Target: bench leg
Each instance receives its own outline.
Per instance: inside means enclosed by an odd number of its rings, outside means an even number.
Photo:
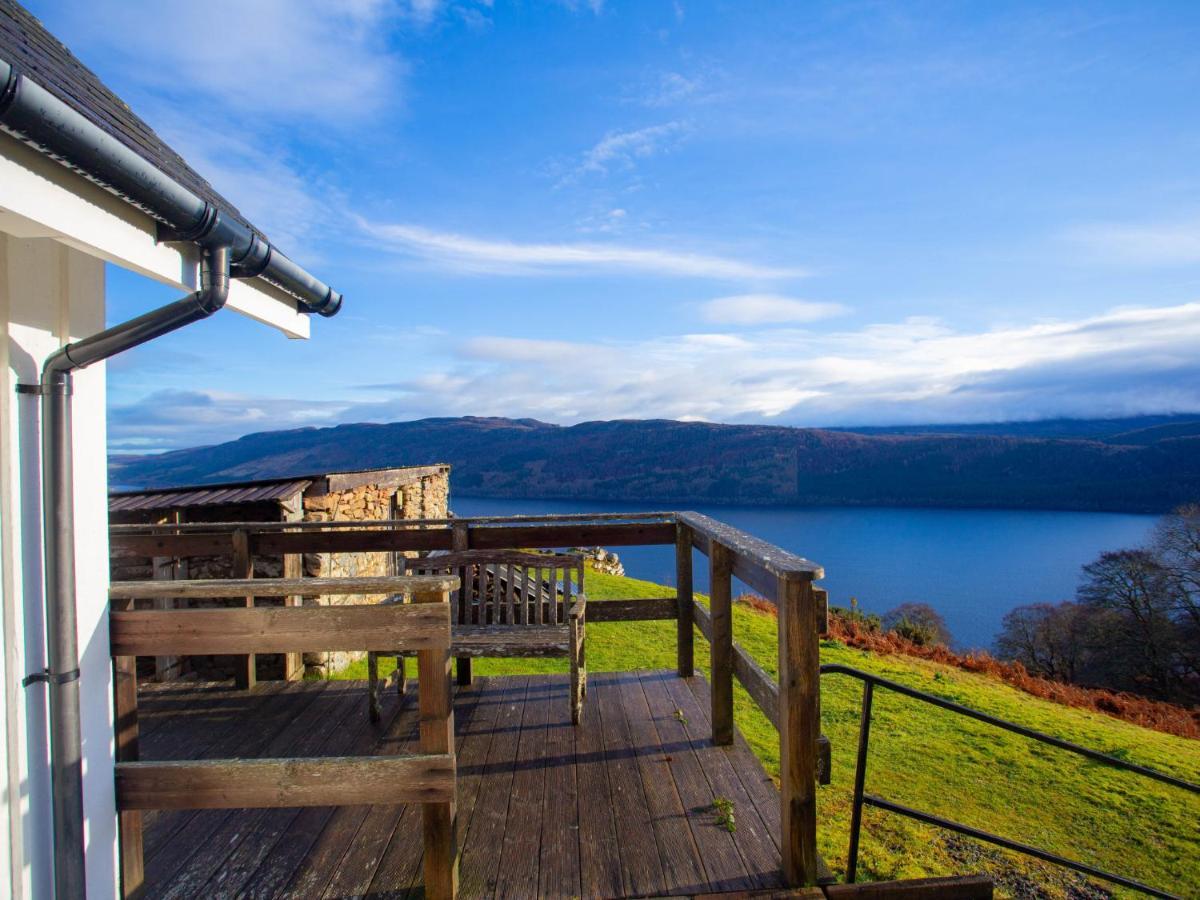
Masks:
[[[398,694],[402,697],[405,695],[407,689],[406,658],[402,656],[395,656],[396,667],[397,689]]]
[[[572,619],[570,629],[570,685],[571,719],[573,725],[578,725],[581,719],[586,680],[586,672],[584,665],[582,631],[582,623],[577,619]]]
[[[470,657],[458,657],[456,660],[457,685],[462,686],[470,686],[472,682],[472,672],[471,668],[472,660]]]
[[[380,698],[379,700],[378,655],[373,651],[368,651],[367,657],[368,675],[368,712],[369,720],[373,723],[378,723],[381,717]]]

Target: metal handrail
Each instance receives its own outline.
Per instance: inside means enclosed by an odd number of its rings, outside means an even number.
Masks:
[[[877,686],[1087,758],[1093,761],[1137,774],[1200,795],[1200,785],[1075,744],[875,675],[840,664],[823,664],[820,668],[821,674],[841,674],[864,681],[849,842],[846,882],[854,883],[856,875],[863,805],[868,805],[984,841],[1156,897],[1173,898],[1177,896],[1132,879],[979,829],[865,793],[865,780],[874,690]]]

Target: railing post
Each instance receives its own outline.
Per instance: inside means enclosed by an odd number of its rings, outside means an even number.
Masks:
[[[460,587],[458,593],[458,621],[465,624],[471,624],[471,604],[474,587],[470,567],[461,567],[458,572]],[[467,551],[470,546],[469,524],[464,521],[454,523],[452,527],[452,551]],[[472,659],[468,657],[459,657],[456,662],[457,668],[457,683],[461,686],[469,686],[472,682]]]
[[[714,540],[710,542],[709,559],[710,566],[711,658],[711,715],[714,743],[718,745],[731,745],[734,739],[733,712],[732,572],[733,553],[729,548]]]
[[[783,874],[787,883],[794,886],[815,884],[817,876],[816,830],[816,789],[818,762],[819,712],[819,645],[816,603],[811,578],[793,577],[778,579],[776,598],[779,618],[779,713]]]
[[[138,744],[139,732],[137,705],[137,658],[132,656],[113,657],[114,692],[115,756],[117,762],[135,762],[139,756]],[[142,812],[134,810],[118,813],[121,895],[128,900],[142,896],[144,883],[143,832]],[[133,600],[113,600],[112,609],[133,609]]]
[[[867,759],[868,755],[873,695],[873,681],[864,680],[861,709],[860,728],[853,795],[847,868],[847,883],[855,883],[856,876]]]
[[[692,532],[689,527],[677,522],[676,531],[677,638],[677,659],[678,675],[683,678],[691,678],[694,674],[694,611]]]
[[[420,748],[422,753],[455,753],[455,735],[451,688],[451,658],[449,648],[418,651],[418,703],[420,719]],[[452,900],[458,893],[458,854],[456,832],[456,801],[422,804],[423,827],[425,896],[431,900]],[[414,593],[414,603],[450,602],[450,592]]]
[[[232,533],[233,559],[231,577],[237,579],[245,579],[254,578],[253,557],[250,546],[250,537],[246,530],[238,528]],[[235,665],[235,685],[241,689],[252,689],[256,683],[256,656],[252,653],[238,659]],[[245,597],[245,607],[254,607],[253,595]]]
[[[304,672],[303,653],[286,653],[284,657],[284,681],[302,680]],[[303,554],[294,553],[283,555],[282,576],[286,578],[293,578],[298,579],[304,577]],[[303,605],[303,599],[297,595],[291,595],[285,598],[285,607],[295,607]]]

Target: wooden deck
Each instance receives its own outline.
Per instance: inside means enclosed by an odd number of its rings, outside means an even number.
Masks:
[[[708,688],[702,678],[680,679],[672,672],[592,673],[581,726],[571,727],[566,675],[477,678],[473,687],[456,688],[460,870],[460,897],[475,898],[675,896],[779,887],[780,794],[739,734],[728,749],[712,746]],[[421,895],[421,813],[417,806],[358,806],[354,807],[146,813],[145,845],[148,897],[400,897]],[[220,686],[180,682],[142,689],[140,701],[142,759],[348,755],[403,752],[415,742],[417,720],[413,695],[402,705],[389,689],[380,726],[367,723],[366,682],[264,682],[248,692]],[[718,796],[733,801],[736,831],[721,828],[711,804]]]

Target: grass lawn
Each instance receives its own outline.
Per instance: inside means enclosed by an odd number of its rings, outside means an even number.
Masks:
[[[1189,897],[1200,897],[1200,797],[1150,780],[1115,770],[883,690],[876,690],[867,783],[868,792],[1107,869]],[[1151,731],[1104,716],[1038,699],[990,678],[935,663],[899,656],[877,656],[829,641],[822,644],[822,660],[859,668],[1080,744],[1200,783],[1200,742]],[[867,808],[860,850],[860,881],[985,871],[999,876],[998,896],[1107,897],[1073,874],[886,813]],[[822,680],[822,729],[833,745],[833,785],[819,789],[819,850],[838,875],[844,872],[862,683],[832,674]],[[675,668],[675,623],[669,622],[591,623],[588,627],[588,664],[591,672]],[[777,674],[775,619],[738,604],[734,610],[734,636],[770,673]],[[772,774],[778,774],[778,734],[735,680],[735,714],[738,727]],[[673,588],[589,571],[586,581],[589,600],[674,595]],[[475,661],[477,675],[567,671],[566,660],[494,660]],[[707,643],[697,630],[697,666],[707,676]],[[365,663],[356,663],[337,677],[365,678]]]

